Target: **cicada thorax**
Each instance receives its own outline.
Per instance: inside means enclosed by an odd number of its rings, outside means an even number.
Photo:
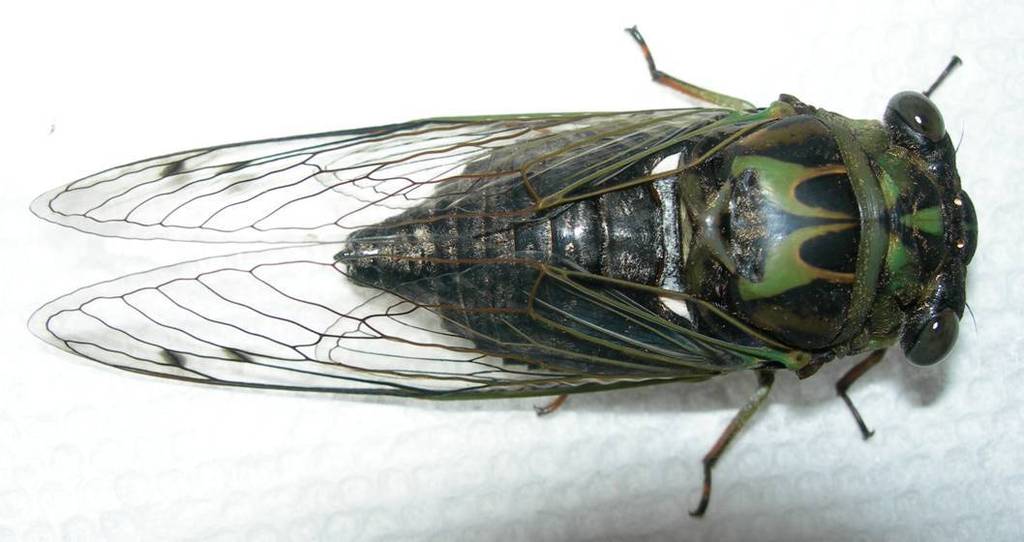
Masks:
[[[731,143],[700,166],[686,172],[679,184],[689,233],[685,241],[683,278],[688,291],[729,313],[775,341],[806,351],[825,351],[835,346],[851,308],[861,232],[858,202],[838,145],[825,124],[813,115],[793,115],[767,125]],[[690,304],[701,331],[747,344],[759,341],[716,316],[700,305]]]

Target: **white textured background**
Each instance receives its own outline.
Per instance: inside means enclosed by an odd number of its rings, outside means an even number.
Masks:
[[[1009,2],[842,3],[835,6],[781,2],[649,5],[631,0],[610,5],[511,2],[350,7],[277,2],[274,7],[211,8],[200,3],[158,9],[87,2],[77,6],[36,2],[0,8],[0,292],[0,540],[529,540],[626,539],[892,540],[1019,539],[1024,515],[1024,425],[1022,416],[1024,276],[1024,152],[1024,9]],[[645,32],[663,70],[765,106],[781,91],[852,117],[879,118],[889,97],[899,90],[925,88],[955,51],[966,64],[935,96],[954,139],[964,133],[958,168],[979,212],[981,242],[970,272],[969,298],[978,323],[964,322],[958,347],[940,368],[913,369],[896,353],[854,388],[852,395],[877,435],[865,444],[832,387],[850,361],[835,363],[807,382],[782,374],[770,404],[720,464],[709,515],[698,522],[685,514],[697,502],[701,457],[753,387],[752,375],[740,375],[711,383],[576,397],[554,417],[538,421],[528,400],[452,405],[364,401],[204,388],[150,380],[78,362],[30,337],[23,324],[34,307],[77,286],[194,255],[201,250],[156,242],[103,241],[34,220],[26,208],[35,194],[114,164],[199,145],[385,123],[432,115],[676,107],[688,102],[648,82],[642,58],[621,28],[636,23]]]

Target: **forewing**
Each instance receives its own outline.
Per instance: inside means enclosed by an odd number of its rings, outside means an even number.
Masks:
[[[544,395],[681,380],[699,380],[720,372],[708,366],[710,357],[691,356],[680,361],[622,366],[623,359],[609,360],[617,365],[612,372],[587,367],[608,368],[600,358],[551,347],[538,350],[528,331],[521,344],[494,343],[458,330],[457,319],[447,308],[416,303],[396,293],[359,286],[347,280],[345,265],[335,260],[336,246],[317,244],[250,252],[183,263],[86,287],[45,305],[34,314],[29,325],[38,337],[65,350],[108,366],[139,373],[208,384],[325,392],[443,398]],[[607,329],[596,334],[606,340],[619,324],[607,318],[610,308],[621,318],[634,318],[597,297],[615,294],[548,273],[543,266],[528,265],[542,280],[555,279],[559,284],[541,287],[532,298],[541,309],[534,315],[525,305],[518,316],[557,320],[579,331],[601,325]],[[548,291],[568,285],[591,302],[585,320],[547,307]],[[661,333],[656,331],[635,338],[629,347],[642,351],[644,339]],[[667,345],[683,336],[677,332],[661,341]],[[555,325],[550,333],[567,333]]]
[[[752,367],[776,353],[726,344],[696,333],[687,321],[672,317],[651,300],[676,294],[590,275],[548,254],[501,254],[482,262],[460,257],[432,263],[436,272],[413,274],[396,283],[353,280],[348,273],[362,261],[362,269],[375,268],[386,255],[356,245],[401,247],[401,236],[373,234],[383,222],[396,229],[406,221],[475,221],[505,228],[522,226],[570,203],[654,180],[653,165],[705,132],[738,124],[734,112],[690,110],[445,119],[199,149],[130,164],[80,180],[36,199],[32,210],[42,217],[80,230],[110,236],[220,242],[251,241],[308,244],[187,262],[87,287],[44,306],[32,317],[31,328],[41,338],[75,354],[133,372],[210,384],[344,393],[453,398],[555,394],[683,380],[701,380],[726,371]],[[522,290],[498,296],[496,283]],[[680,165],[656,178],[673,177],[688,165]],[[482,200],[500,202],[497,210],[479,205]],[[351,233],[363,229],[358,241],[345,243]],[[402,262],[415,256],[403,253],[391,256]]]
[[[616,188],[624,181],[637,182],[621,172],[679,142],[726,113],[716,110],[687,110],[614,113],[552,114],[500,117],[434,119],[387,126],[241,143],[186,151],[119,166],[79,180],[40,196],[32,203],[32,212],[46,220],[91,233],[113,237],[218,242],[309,243],[342,241],[355,229],[379,222],[445,194],[506,190],[512,184],[523,183],[532,199],[519,210],[526,214]],[[459,213],[456,199],[449,212]]]

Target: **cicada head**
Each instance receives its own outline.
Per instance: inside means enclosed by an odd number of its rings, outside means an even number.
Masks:
[[[955,149],[938,108],[925,93],[906,91],[895,95],[889,102],[883,119],[890,138],[888,149],[879,159],[880,181],[889,207],[890,239],[887,261],[890,288],[903,309],[905,318],[900,342],[907,359],[917,365],[932,365],[941,360],[954,346],[966,302],[965,286],[966,268],[974,253],[977,241],[977,220],[971,200],[963,190],[956,165]]]

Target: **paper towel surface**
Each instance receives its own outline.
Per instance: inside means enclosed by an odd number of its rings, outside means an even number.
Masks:
[[[1023,220],[1024,8],[1006,1],[841,4],[608,5],[517,2],[485,7],[479,3],[357,8],[327,4],[240,8],[35,5],[0,22],[12,82],[3,101],[4,195],[3,336],[9,347],[0,364],[0,541],[13,540],[901,540],[1019,539],[1024,498],[1022,384],[1024,287]],[[891,94],[927,87],[954,52],[966,62],[934,96],[954,139],[962,137],[958,169],[979,213],[980,244],[969,274],[968,297],[976,322],[965,317],[956,349],[940,367],[911,367],[894,351],[850,393],[876,436],[865,443],[833,387],[853,360],[836,361],[805,382],[781,373],[768,404],[718,465],[709,514],[697,521],[685,513],[698,502],[702,457],[754,387],[754,375],[742,374],[700,385],[678,385],[574,397],[555,415],[538,421],[528,400],[440,404],[226,390],[155,381],[79,362],[31,337],[23,325],[30,312],[50,298],[102,279],[229,248],[97,239],[37,221],[26,211],[30,199],[42,191],[116,164],[199,145],[377,124],[438,115],[682,107],[692,103],[648,82],[642,59],[622,27],[639,24],[665,72],[764,106],[782,92],[854,118],[879,118]]]

